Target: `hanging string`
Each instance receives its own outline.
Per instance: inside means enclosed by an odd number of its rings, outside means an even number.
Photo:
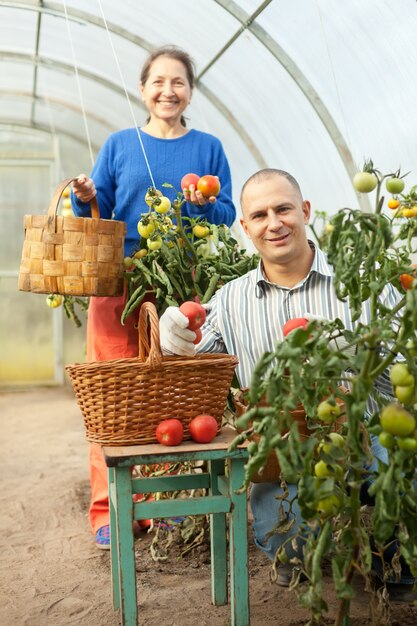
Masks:
[[[142,139],[135,117],[133,109],[124,78],[118,58],[116,53],[108,26],[107,21],[105,17],[102,5],[101,0],[98,0],[98,3],[107,34],[109,41],[120,77],[134,125],[140,144],[147,168],[153,187],[156,187],[150,166],[143,143]]]
[[[335,87],[338,105],[340,110],[341,116],[345,130],[346,141],[348,145],[351,145],[348,128],[340,94],[337,81],[331,54],[329,46],[323,21],[323,17],[320,9],[319,2],[321,0],[316,0],[316,6],[317,12],[319,16],[320,24],[329,62],[333,80]]]
[[[94,158],[87,120],[86,112],[84,104],[76,58],[74,45],[72,37],[71,32],[67,10],[66,2],[63,0],[63,3],[67,29],[71,50],[73,63],[76,79],[82,113],[88,146],[91,162],[94,166]]]

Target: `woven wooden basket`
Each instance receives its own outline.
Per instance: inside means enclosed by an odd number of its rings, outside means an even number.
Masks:
[[[126,445],[156,443],[155,430],[160,421],[170,418],[180,419],[184,428],[184,440],[190,439],[189,422],[200,413],[213,415],[220,426],[235,368],[238,362],[237,356],[223,354],[202,354],[192,357],[162,356],[160,348],[158,315],[154,304],[146,301],[141,307],[139,318],[139,357],[72,365],[66,366],[84,419],[87,439],[91,442],[110,445]],[[148,333],[148,321],[151,327]]]
[[[65,295],[88,296],[114,296],[121,295],[123,291],[123,265],[126,224],[121,221],[100,219],[99,208],[95,197],[90,202],[92,217],[58,216],[57,210],[63,191],[75,178],[65,180],[58,185],[51,200],[47,215],[25,215],[24,220],[25,234],[18,283],[19,290],[37,293],[53,293]]]

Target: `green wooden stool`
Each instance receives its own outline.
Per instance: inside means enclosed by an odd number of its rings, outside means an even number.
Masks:
[[[229,555],[231,622],[232,626],[249,626],[247,532],[247,506],[246,493],[237,494],[236,490],[242,485],[247,451],[244,446],[228,453],[228,448],[236,433],[229,428],[224,428],[211,444],[200,444],[193,442],[184,442],[178,446],[169,448],[158,444],[116,447],[102,447],[109,474],[112,591],[114,611],[120,610],[122,626],[137,626],[136,571],[132,520],[155,518],[166,518],[190,515],[210,514],[212,602],[216,605],[225,605],[228,601],[227,544],[226,535],[227,519],[229,523]],[[131,467],[135,465],[160,464],[186,461],[208,461],[208,473],[160,476],[162,477],[132,478]],[[164,499],[156,501],[133,503],[132,494],[207,488],[209,495],[184,499]]]

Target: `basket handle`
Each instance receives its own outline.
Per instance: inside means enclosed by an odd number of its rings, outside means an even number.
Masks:
[[[160,348],[159,319],[155,305],[151,302],[144,302],[140,308],[138,327],[139,337],[139,361],[145,362],[152,367],[156,367],[162,363],[162,354]],[[150,325],[150,343],[148,337],[148,320]]]
[[[66,179],[59,183],[55,190],[52,198],[50,204],[48,211],[48,218],[51,219],[55,217],[57,212],[58,207],[63,191],[73,182],[77,180],[77,176],[72,178]],[[92,218],[100,218],[100,214],[97,199],[95,195],[90,201],[91,212],[92,214]]]

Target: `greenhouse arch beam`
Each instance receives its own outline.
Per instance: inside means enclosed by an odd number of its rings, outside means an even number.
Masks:
[[[63,100],[51,97],[46,97],[35,95],[31,92],[15,91],[7,90],[2,92],[2,97],[17,100],[32,100],[38,102],[45,103],[46,105],[56,109],[67,109],[81,116],[83,113],[81,107],[71,103],[66,100]],[[86,110],[86,115],[89,120],[93,120],[94,122],[103,126],[107,130],[111,132],[118,130],[113,125],[109,124],[108,120],[98,115],[90,110]]]
[[[310,103],[321,121],[332,141],[342,161],[351,181],[358,170],[350,150],[344,138],[335,121],[321,99],[318,93],[302,71],[285,51],[265,30],[254,21],[253,16],[249,15],[232,0],[215,0],[221,7],[242,23],[242,27],[223,48],[207,67],[199,75],[199,79],[212,66],[244,30],[249,30],[274,57],[291,77]],[[359,204],[363,210],[369,211],[371,207],[368,197],[356,193]],[[267,7],[270,2],[264,2],[263,9]],[[262,11],[258,9],[255,16],[258,16]]]
[[[81,144],[85,144],[85,138],[70,132],[66,128],[56,127],[53,132],[50,126],[37,122],[26,122],[8,119],[4,119],[0,117],[0,131],[4,128],[11,129],[24,129],[40,131],[50,135],[57,134],[65,136]],[[100,146],[93,144],[93,148],[97,154],[99,150]]]
[[[35,63],[46,68],[52,68],[70,74],[74,74],[74,69],[72,65],[58,60],[45,57],[34,56],[29,54],[2,50],[0,53],[0,61],[4,60],[13,62],[31,64]],[[96,74],[87,70],[81,68],[77,68],[78,73],[85,78],[100,84],[110,90],[125,97],[125,93],[124,89],[115,83]],[[138,95],[128,91],[129,99],[144,110],[145,108]]]

